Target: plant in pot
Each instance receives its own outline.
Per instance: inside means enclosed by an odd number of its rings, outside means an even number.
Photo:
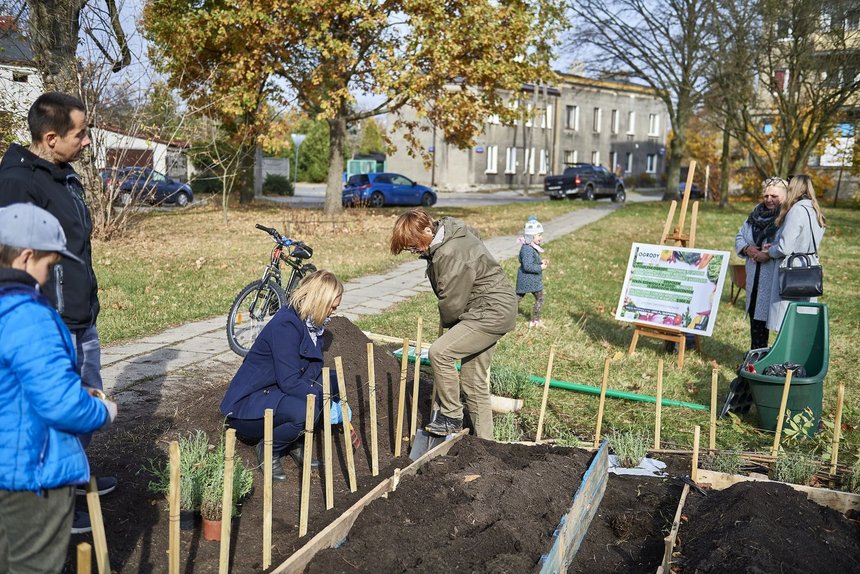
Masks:
[[[640,465],[648,450],[649,439],[646,433],[637,431],[621,431],[613,430],[607,437],[611,449],[617,458],[618,466],[626,468],[634,468]]]
[[[222,513],[222,504],[224,492],[224,468],[225,454],[223,440],[217,448],[209,452],[204,465],[201,498],[201,513],[203,520],[203,537],[207,540],[220,540]],[[242,460],[237,457],[234,461],[233,488],[233,505],[230,516],[236,516],[239,502],[251,492],[253,485],[253,472],[247,468]]]
[[[536,387],[529,379],[529,374],[503,365],[491,367],[490,376],[491,408],[493,412],[501,413],[519,411],[522,407],[525,400],[534,397]]]
[[[208,438],[205,432],[199,430],[194,433],[180,438],[178,442],[180,455],[180,528],[186,531],[193,528],[201,505],[203,481],[205,462],[211,448],[208,442]],[[170,480],[170,466],[168,460],[158,461],[150,460],[144,467],[145,471],[153,475],[154,479],[148,483],[148,488],[151,492],[165,496],[169,496]]]

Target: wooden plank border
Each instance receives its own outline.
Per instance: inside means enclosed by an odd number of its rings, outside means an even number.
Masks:
[[[574,495],[573,502],[569,510],[562,518],[553,536],[555,540],[549,552],[541,557],[541,574],[555,574],[566,572],[581,544],[603,497],[608,479],[608,443],[604,441],[583,476],[582,482]]]
[[[363,508],[378,498],[396,489],[397,484],[401,477],[415,474],[420,467],[428,461],[434,458],[445,454],[464,436],[469,433],[469,429],[463,429],[451,439],[443,442],[427,452],[401,471],[395,471],[395,476],[384,480],[304,545],[269,574],[274,574],[302,572],[308,564],[318,552],[324,549],[337,546],[345,540],[349,531],[361,512]]]

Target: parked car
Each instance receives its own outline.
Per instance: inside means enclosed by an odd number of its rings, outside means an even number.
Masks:
[[[353,175],[349,177],[343,190],[342,201],[344,206],[366,205],[374,208],[386,205],[408,205],[429,207],[437,203],[437,194],[432,188],[421,185],[400,174],[392,173],[369,173]]]
[[[103,183],[105,187],[117,186],[118,192],[117,202],[124,205],[133,202],[145,202],[153,204],[174,204],[180,207],[184,207],[193,201],[193,193],[190,185],[169,178],[160,172],[147,167],[124,167],[104,169],[100,172]]]
[[[690,190],[690,199],[696,200],[704,198],[704,194],[702,190],[696,183],[692,183]],[[685,181],[680,181],[678,188],[678,195],[682,199],[686,183]]]
[[[611,197],[613,202],[623,202],[627,199],[623,181],[603,166],[583,163],[578,163],[567,166],[561,175],[547,175],[544,179],[544,192],[551,199],[573,198],[580,197],[585,200],[591,201],[601,197]]]

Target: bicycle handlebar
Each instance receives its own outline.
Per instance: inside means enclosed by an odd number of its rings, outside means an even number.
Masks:
[[[287,237],[280,234],[276,229],[267,227],[260,224],[256,224],[255,227],[270,234],[276,242],[286,247],[297,245],[305,246],[304,242],[293,240]]]

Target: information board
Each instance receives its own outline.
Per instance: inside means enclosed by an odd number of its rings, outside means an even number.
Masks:
[[[693,248],[633,243],[616,314],[618,320],[648,324],[709,337],[713,331],[730,256],[728,252]]]

